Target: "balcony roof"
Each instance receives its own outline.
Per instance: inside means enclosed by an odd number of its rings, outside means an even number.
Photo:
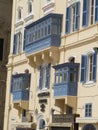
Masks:
[[[57,69],[65,67],[79,67],[79,63],[74,63],[66,62],[66,63],[55,65],[57,66],[53,66],[54,69]]]
[[[51,17],[58,17],[62,18],[63,14],[57,14],[51,13],[39,19],[25,27],[27,29],[28,29],[33,26],[47,19]]]

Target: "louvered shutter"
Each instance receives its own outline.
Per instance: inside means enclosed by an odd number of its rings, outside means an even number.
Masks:
[[[70,7],[67,7],[66,12],[66,29],[65,27],[66,32],[64,33],[70,33]]]
[[[97,22],[98,20],[98,0],[95,0],[95,22]]]
[[[81,63],[81,82],[85,82],[86,80],[86,75],[87,63],[87,56],[83,55],[82,54]]]
[[[39,89],[42,89],[43,81],[43,68],[44,67],[40,66],[40,71],[39,84]]]
[[[83,0],[83,13],[82,26],[87,26],[88,24],[88,19],[89,15],[88,17],[89,12],[88,14],[89,2],[89,0]]]
[[[24,39],[23,50],[25,50],[26,42],[26,28],[24,31]]]
[[[46,88],[49,88],[50,84],[50,65],[49,63],[46,67]]]
[[[76,11],[75,24],[75,30],[78,30],[79,28],[79,21],[80,15],[79,17],[80,13],[80,2],[77,2],[76,5]]]
[[[12,75],[11,84],[10,92],[13,93],[14,82],[13,81],[14,79]]]
[[[13,54],[16,54],[16,48],[17,44],[16,46],[17,42],[17,35],[15,33],[14,37],[13,50]]]
[[[96,81],[96,70],[97,58],[97,54],[95,52],[93,55],[93,81]]]

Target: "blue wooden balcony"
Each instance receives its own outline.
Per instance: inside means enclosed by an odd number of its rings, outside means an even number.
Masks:
[[[13,94],[13,99],[14,103],[16,101],[20,101],[23,100],[21,101],[25,100],[25,101],[29,100],[29,91],[27,90],[17,90],[19,91],[14,91]]]
[[[77,63],[66,63],[58,65],[57,65],[52,68],[55,68],[55,75],[54,90],[54,95],[55,97],[59,96],[57,97],[62,96],[77,96],[77,89],[78,85],[77,87],[78,81],[78,70],[79,64]]]
[[[22,74],[17,74],[12,76],[12,80],[11,91],[13,95],[13,102],[28,101],[29,101],[29,94],[30,80],[30,74],[26,74],[24,73]]]
[[[62,83],[60,84],[54,84],[54,96],[77,96],[77,83]]]
[[[34,22],[26,27],[25,28],[24,43],[24,49],[27,55],[37,52],[52,46],[57,47],[59,47],[61,42],[60,37],[61,37],[61,33],[62,19],[62,15],[60,14],[50,14]]]

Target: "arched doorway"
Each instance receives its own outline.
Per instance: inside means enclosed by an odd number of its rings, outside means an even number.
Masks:
[[[92,124],[88,124],[84,126],[83,130],[96,130],[96,129]]]
[[[39,114],[38,118],[37,119],[37,130],[42,130],[46,129],[47,123],[47,122],[44,116]]]

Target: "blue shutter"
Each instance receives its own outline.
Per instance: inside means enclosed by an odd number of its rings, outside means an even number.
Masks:
[[[95,22],[97,22],[98,20],[98,0],[95,0]]]
[[[43,69],[41,65],[40,67],[40,71],[39,84],[39,89],[42,89],[43,79]]]
[[[65,30],[66,28],[66,33],[70,33],[70,7],[67,7],[66,12],[66,27]]]
[[[92,76],[94,82],[95,80],[96,82],[96,70],[97,58],[97,54],[95,52],[93,55],[93,78]]]
[[[16,54],[16,48],[17,44],[16,46],[17,42],[17,35],[15,33],[14,37],[13,50],[13,54]]]
[[[50,64],[48,64],[46,68],[46,88],[49,88],[50,84]]]
[[[24,39],[23,50],[25,50],[26,42],[26,28],[24,31]]]
[[[14,82],[13,81],[14,79],[12,75],[11,84],[10,92],[13,93],[13,88]]]
[[[86,73],[87,61],[87,57],[88,56],[82,55],[81,62],[81,82],[85,82],[86,80]]]
[[[79,28],[79,23],[80,11],[80,2],[77,2],[76,5],[76,12],[75,25],[75,30],[78,30]]]
[[[89,4],[89,0],[83,0],[83,13],[82,26],[87,26],[88,24],[88,14]]]

